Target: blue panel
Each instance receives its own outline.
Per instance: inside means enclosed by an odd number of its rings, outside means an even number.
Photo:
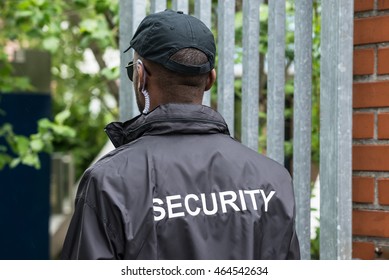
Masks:
[[[41,156],[41,169],[37,171],[34,167],[20,166],[13,169],[6,168],[0,171],[0,259],[49,259],[49,214],[50,210],[49,197],[50,175],[50,156],[46,154]],[[15,94],[0,94],[0,108],[6,112],[6,116],[0,115],[0,126],[7,121],[13,125],[15,133],[25,135],[29,135],[36,132],[38,119],[46,117],[50,119],[51,113],[51,99],[49,95],[37,94],[26,94],[19,93]],[[4,144],[4,140],[0,140],[0,144]]]

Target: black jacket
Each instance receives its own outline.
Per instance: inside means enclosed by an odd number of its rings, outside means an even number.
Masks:
[[[171,104],[158,107],[147,115],[142,115],[124,123],[111,123],[105,129],[116,148],[86,171],[78,188],[75,211],[63,247],[62,258],[67,259],[300,259],[300,252],[295,230],[295,204],[290,175],[281,165],[247,148],[229,136],[229,131],[222,117],[211,108],[199,105],[186,105]]]

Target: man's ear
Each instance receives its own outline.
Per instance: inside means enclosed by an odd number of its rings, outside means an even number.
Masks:
[[[207,79],[206,88],[205,86],[205,91],[208,91],[212,86],[215,83],[216,79],[216,73],[215,69],[212,69],[211,72],[209,72]]]
[[[138,60],[136,64],[136,69],[138,77],[137,83],[138,81],[137,87],[139,91],[141,91],[145,85],[143,85],[144,81],[143,80],[144,71],[141,62],[140,64]]]

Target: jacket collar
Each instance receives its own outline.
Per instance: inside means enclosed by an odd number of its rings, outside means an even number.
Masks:
[[[157,107],[147,115],[143,114],[125,122],[112,122],[104,128],[114,146],[118,147],[131,142],[144,135],[184,134],[205,134],[220,133],[229,135],[229,130],[222,116],[211,108],[203,105],[183,104],[166,104]]]

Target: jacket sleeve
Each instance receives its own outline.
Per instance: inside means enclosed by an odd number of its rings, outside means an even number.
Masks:
[[[77,193],[74,213],[65,239],[61,257],[63,259],[86,259],[90,260],[103,259],[120,259],[121,255],[116,248],[120,248],[117,232],[109,221],[113,214],[108,210],[113,208],[102,194],[98,187],[99,183],[97,179],[92,177],[91,172],[86,171],[80,183]]]

